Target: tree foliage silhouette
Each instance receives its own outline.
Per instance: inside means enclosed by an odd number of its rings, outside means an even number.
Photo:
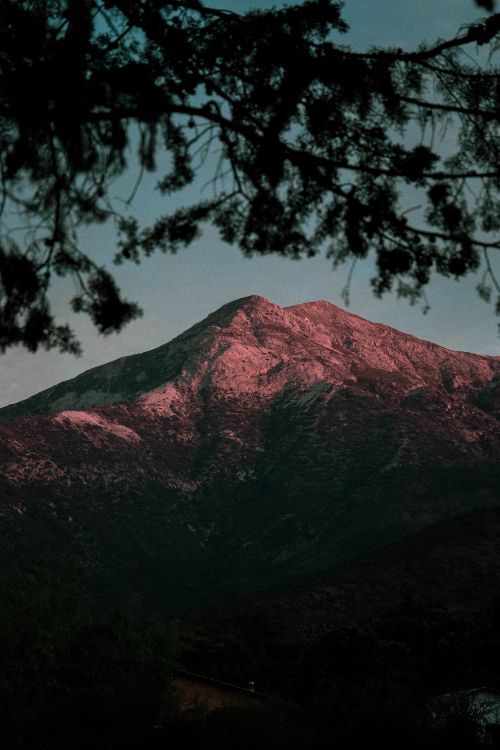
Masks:
[[[293,258],[325,253],[335,265],[374,254],[377,270],[372,282],[376,296],[392,289],[413,301],[421,297],[433,273],[459,278],[482,267],[479,295],[488,300],[500,291],[488,253],[500,249],[499,167],[500,71],[493,63],[500,27],[500,14],[491,13],[450,39],[422,45],[412,53],[398,48],[354,52],[341,42],[346,28],[339,1],[314,0],[271,10],[241,14],[207,6],[197,0],[6,0],[0,6],[0,350],[17,343],[34,351],[41,345],[78,353],[80,346],[69,326],[57,324],[50,306],[50,284],[55,276],[72,276],[77,286],[71,308],[88,314],[101,333],[116,331],[141,312],[136,305],[122,298],[112,274],[80,248],[78,231],[84,225],[113,221],[118,244],[114,262],[135,261],[157,249],[172,253],[196,239],[204,223],[215,224],[224,240],[238,245],[245,254],[276,253]],[[211,196],[173,210],[166,199],[166,213],[146,228],[127,209],[119,211],[109,195],[112,182],[130,167],[134,147],[142,171],[155,171],[159,157],[168,156],[170,170],[159,178],[158,191],[166,197],[184,188],[213,163]],[[493,55],[480,67],[467,52],[490,47]],[[493,12],[491,0],[475,0],[477,5]],[[410,193],[419,207],[411,212],[405,199]],[[444,152],[438,137],[448,133]]]

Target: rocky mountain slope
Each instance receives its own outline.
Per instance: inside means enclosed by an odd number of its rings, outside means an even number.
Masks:
[[[35,550],[84,552],[91,565],[98,590],[107,601],[138,600],[139,606],[169,611],[214,597],[254,590],[310,574],[388,543],[438,520],[481,507],[500,506],[500,391],[500,358],[454,352],[347,313],[327,302],[316,302],[283,308],[255,295],[226,305],[163,347],[96,368],[22,402],[0,410],[0,535],[3,558],[11,559]]]

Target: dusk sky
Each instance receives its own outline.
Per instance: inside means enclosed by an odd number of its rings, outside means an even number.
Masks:
[[[332,273],[330,261],[320,257],[296,261],[270,256],[245,259],[238,249],[224,244],[215,229],[208,228],[201,239],[175,256],[159,254],[144,260],[140,266],[131,264],[114,269],[111,262],[114,251],[114,235],[110,228],[89,229],[82,237],[82,245],[114,272],[126,297],[139,302],[144,311],[143,317],[129,325],[119,334],[106,337],[99,336],[85,317],[69,314],[66,303],[74,291],[71,282],[57,282],[54,287],[53,299],[61,321],[68,320],[75,328],[85,350],[81,358],[42,351],[33,355],[18,347],[0,356],[0,406],[12,403],[97,365],[163,344],[228,301],[252,294],[259,294],[281,305],[324,299],[342,306],[341,292],[346,280],[348,266]],[[374,299],[369,282],[374,268],[368,260],[356,267],[351,290],[350,312],[384,323],[450,348],[494,355],[500,354],[500,339],[493,307],[480,300],[474,290],[479,278],[468,278],[462,282],[436,278],[427,291],[431,310],[425,316],[420,305],[412,307],[405,301],[388,294],[381,300]],[[412,50],[421,42],[455,35],[462,25],[485,16],[472,0],[346,0],[344,15],[351,29],[340,41],[359,49],[375,45],[396,45]],[[145,179],[131,211],[146,223],[180,204],[181,198],[166,199],[155,195],[154,188],[160,174]],[[232,9],[268,8],[280,2],[229,0],[212,4]],[[130,173],[116,184],[116,196],[126,199],[134,186],[136,173],[132,168]],[[189,191],[197,198],[210,175],[206,174]],[[496,258],[496,268],[500,277],[500,264]]]

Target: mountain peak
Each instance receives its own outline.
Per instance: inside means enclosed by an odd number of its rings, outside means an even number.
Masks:
[[[397,381],[404,390],[441,387],[452,392],[458,388],[489,387],[498,375],[500,359],[450,351],[384,325],[371,322],[346,311],[325,299],[282,307],[259,295],[250,295],[227,303],[169,342],[147,352],[122,358],[95,368],[16,404],[0,409],[0,418],[7,419],[50,412],[87,409],[119,403],[131,402],[168,384],[195,387],[195,383],[203,383],[203,387],[236,393],[275,394],[289,382],[307,388],[319,382],[333,386],[368,383],[377,390]]]
[[[245,297],[236,299],[230,302],[225,304],[209,315],[205,320],[209,320],[223,316],[230,316],[236,314],[240,311],[264,311],[281,313],[283,308],[264,297],[259,295],[250,295]]]
[[[322,300],[311,301],[300,303],[294,305],[288,306],[285,309],[292,311],[297,311],[301,309],[306,310],[315,310],[319,311],[324,310],[331,311],[335,311],[342,312],[341,308],[331,302],[327,300],[321,299]]]

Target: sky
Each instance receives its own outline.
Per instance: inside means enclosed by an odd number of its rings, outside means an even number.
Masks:
[[[346,307],[340,296],[346,281],[348,266],[332,272],[330,261],[322,257],[295,261],[273,256],[245,258],[237,248],[223,244],[214,228],[208,227],[200,239],[176,255],[154,255],[137,266],[132,264],[114,268],[111,261],[115,249],[112,230],[89,228],[81,238],[83,247],[95,258],[108,263],[126,297],[139,302],[144,311],[142,318],[130,324],[120,333],[105,337],[99,335],[84,316],[74,316],[67,310],[67,301],[73,293],[67,282],[58,281],[54,286],[52,298],[61,321],[66,320],[73,325],[83,345],[83,354],[80,358],[54,351],[32,354],[21,348],[15,348],[0,356],[0,406],[15,402],[100,364],[162,345],[228,301],[253,294],[259,294],[282,306],[321,299]],[[459,282],[449,279],[435,279],[428,288],[429,313],[423,314],[421,305],[411,306],[405,301],[388,294],[379,301],[372,295],[369,281],[374,271],[371,260],[357,264],[353,280],[348,311],[377,322],[381,322],[452,349],[495,355],[500,355],[498,321],[492,307],[478,298],[475,289],[478,278],[467,278]],[[413,50],[420,42],[455,36],[461,26],[485,15],[470,0],[345,0],[344,16],[351,28],[341,41],[361,50],[373,45],[394,45]],[[159,175],[153,175],[144,180],[132,210],[144,221],[152,221],[170,208],[153,190]],[[267,1],[221,0],[212,4],[230,9],[265,8],[285,3]],[[133,170],[116,184],[116,196],[126,198],[131,192],[136,176]],[[190,188],[196,200],[202,190],[202,182]]]

